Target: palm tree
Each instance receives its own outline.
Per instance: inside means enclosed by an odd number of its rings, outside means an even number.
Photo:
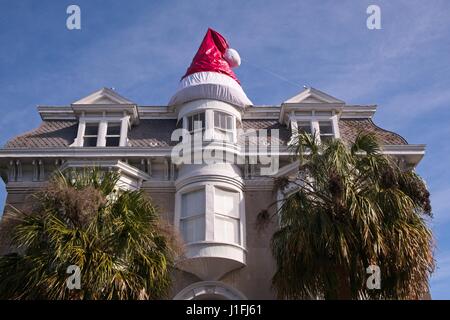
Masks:
[[[418,299],[428,292],[428,281],[434,267],[432,234],[426,223],[431,214],[429,194],[422,179],[411,169],[401,168],[394,159],[383,155],[375,138],[361,133],[350,147],[337,139],[320,145],[316,143],[316,136],[299,134],[293,146],[299,161],[299,175],[294,179],[280,179],[277,185],[282,189],[294,185],[296,190],[284,199],[278,211],[279,227],[272,239],[272,251],[278,267],[273,278],[273,285],[280,298],[296,299],[303,298],[346,299]],[[379,266],[381,285],[379,290],[369,290],[366,285],[369,275],[366,268],[371,265]]]
[[[117,173],[94,169],[65,176],[59,173],[51,181],[46,188],[37,194],[37,206],[29,213],[15,212],[14,217],[16,224],[11,233],[12,243],[17,248],[17,252],[0,257],[0,298],[7,299],[154,299],[166,297],[171,284],[170,275],[178,249],[176,237],[170,228],[161,221],[154,207],[142,191],[119,191],[116,187],[119,177]],[[71,275],[67,273],[69,265],[78,266],[81,272],[81,289],[69,289],[65,281]]]

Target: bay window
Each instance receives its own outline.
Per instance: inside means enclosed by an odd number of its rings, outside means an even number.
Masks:
[[[205,133],[205,140],[209,141],[212,140],[218,140],[232,142],[236,140],[235,133],[235,116],[225,112],[214,110],[205,110],[205,111],[192,114],[185,117],[185,123],[184,127],[188,130],[190,134],[200,131]]]
[[[199,190],[183,194],[181,204],[180,229],[183,239],[187,243],[195,242],[205,240],[205,189]]]
[[[187,117],[187,123],[188,127],[187,130],[191,133],[198,130],[204,131],[205,129],[205,113],[203,112],[199,113],[197,113]]]
[[[240,194],[237,192],[215,187],[214,206],[214,240],[220,242],[239,244],[240,242],[240,225],[239,202]]]
[[[214,111],[214,138],[220,140],[231,141],[229,142],[233,141],[234,117],[226,113],[218,111]]]

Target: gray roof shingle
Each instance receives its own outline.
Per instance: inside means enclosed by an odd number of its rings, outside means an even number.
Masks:
[[[74,142],[77,132],[77,122],[66,120],[48,120],[41,123],[38,128],[9,140],[3,148],[7,149],[36,148],[56,148],[67,147]],[[146,119],[141,121],[137,126],[133,126],[128,136],[131,147],[166,147],[175,145],[177,142],[171,141],[171,135],[177,124],[176,119]],[[347,143],[352,142],[361,131],[374,133],[383,144],[403,145],[408,143],[405,139],[397,134],[380,128],[373,123],[371,119],[340,119],[339,124],[341,138]],[[286,145],[290,137],[290,130],[275,119],[244,119],[242,126],[243,130],[254,129],[279,129],[279,145]],[[240,143],[244,143],[244,137],[240,135],[239,139]]]
[[[72,144],[77,134],[78,123],[75,121],[70,121],[56,120],[54,121],[44,121],[38,128],[18,136],[8,141],[4,147],[6,149],[35,148],[48,148],[67,147]]]
[[[171,146],[178,143],[171,141],[171,136],[172,132],[176,129],[177,120],[173,119],[147,119],[140,121],[139,125],[133,127],[129,133],[128,137],[130,146],[135,147],[164,147]]]
[[[372,120],[368,118],[363,119],[340,119],[339,124],[339,128],[341,137],[345,142],[350,143],[354,141],[357,136],[360,132],[373,133],[378,139],[381,144],[392,145],[404,145],[408,144],[406,140],[398,134],[381,128],[374,124]]]

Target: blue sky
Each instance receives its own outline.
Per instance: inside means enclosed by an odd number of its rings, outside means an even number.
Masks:
[[[411,143],[427,143],[427,153],[417,170],[426,180],[432,195],[434,218],[432,225],[437,242],[436,254],[438,267],[431,281],[432,298],[450,299],[450,233],[446,232],[450,226],[450,143],[450,60],[450,2],[445,0],[419,1],[319,1],[212,1],[167,1],[163,3],[147,1],[80,1],[26,1],[0,0],[0,141],[2,145],[11,137],[38,126],[40,121],[35,105],[66,105],[102,87],[114,87],[121,94],[139,104],[150,105],[165,105],[176,89],[180,76],[185,72],[207,28],[211,27],[223,34],[243,58],[243,63],[236,71],[246,93],[255,104],[278,104],[299,92],[304,84],[315,87],[349,103],[379,105],[374,121],[382,127],[399,133]],[[66,7],[75,3],[81,7],[82,29],[77,31],[66,30]],[[372,3],[381,7],[382,30],[367,30],[366,25],[366,9]],[[5,193],[3,183],[0,187],[0,202],[4,203]]]

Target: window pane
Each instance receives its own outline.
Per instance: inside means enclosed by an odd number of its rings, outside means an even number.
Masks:
[[[204,189],[188,193],[182,195],[182,204],[181,217],[183,218],[205,213],[205,193]]]
[[[188,131],[192,131],[195,129],[204,129],[205,127],[205,114],[203,113],[200,113],[187,117],[188,125]]]
[[[97,135],[98,133],[98,128],[99,124],[97,123],[86,123],[85,131],[85,135]]]
[[[107,135],[120,135],[120,123],[108,123],[107,131]]]
[[[199,217],[180,221],[180,230],[184,241],[188,243],[192,242],[201,241],[205,239],[205,221],[204,216]]]
[[[304,133],[311,134],[311,126],[310,122],[304,121],[300,121],[302,122],[298,122],[298,133]]]
[[[229,115],[222,112],[215,111],[214,114],[214,126],[217,128],[226,129],[230,130],[233,129],[233,125],[232,120],[233,122],[233,117]]]
[[[216,127],[220,127],[220,113],[218,112],[214,112],[214,126]]]
[[[215,215],[214,228],[214,240],[216,241],[229,243],[233,243],[240,244],[240,235],[239,220],[237,219],[227,217],[219,215]]]
[[[215,188],[215,198],[214,200],[215,212],[220,214],[232,217],[239,218],[239,193],[225,190],[219,188]]]
[[[233,128],[232,123],[233,117],[231,116],[227,116],[227,123],[226,128],[230,130]]]
[[[324,122],[319,122],[319,126],[320,134],[333,134],[333,132],[332,123],[328,121]]]
[[[106,137],[106,146],[108,147],[112,147],[119,146],[120,142],[120,138],[118,137]]]
[[[97,144],[97,137],[85,137],[84,140],[84,144],[82,144],[86,147],[95,147]]]

